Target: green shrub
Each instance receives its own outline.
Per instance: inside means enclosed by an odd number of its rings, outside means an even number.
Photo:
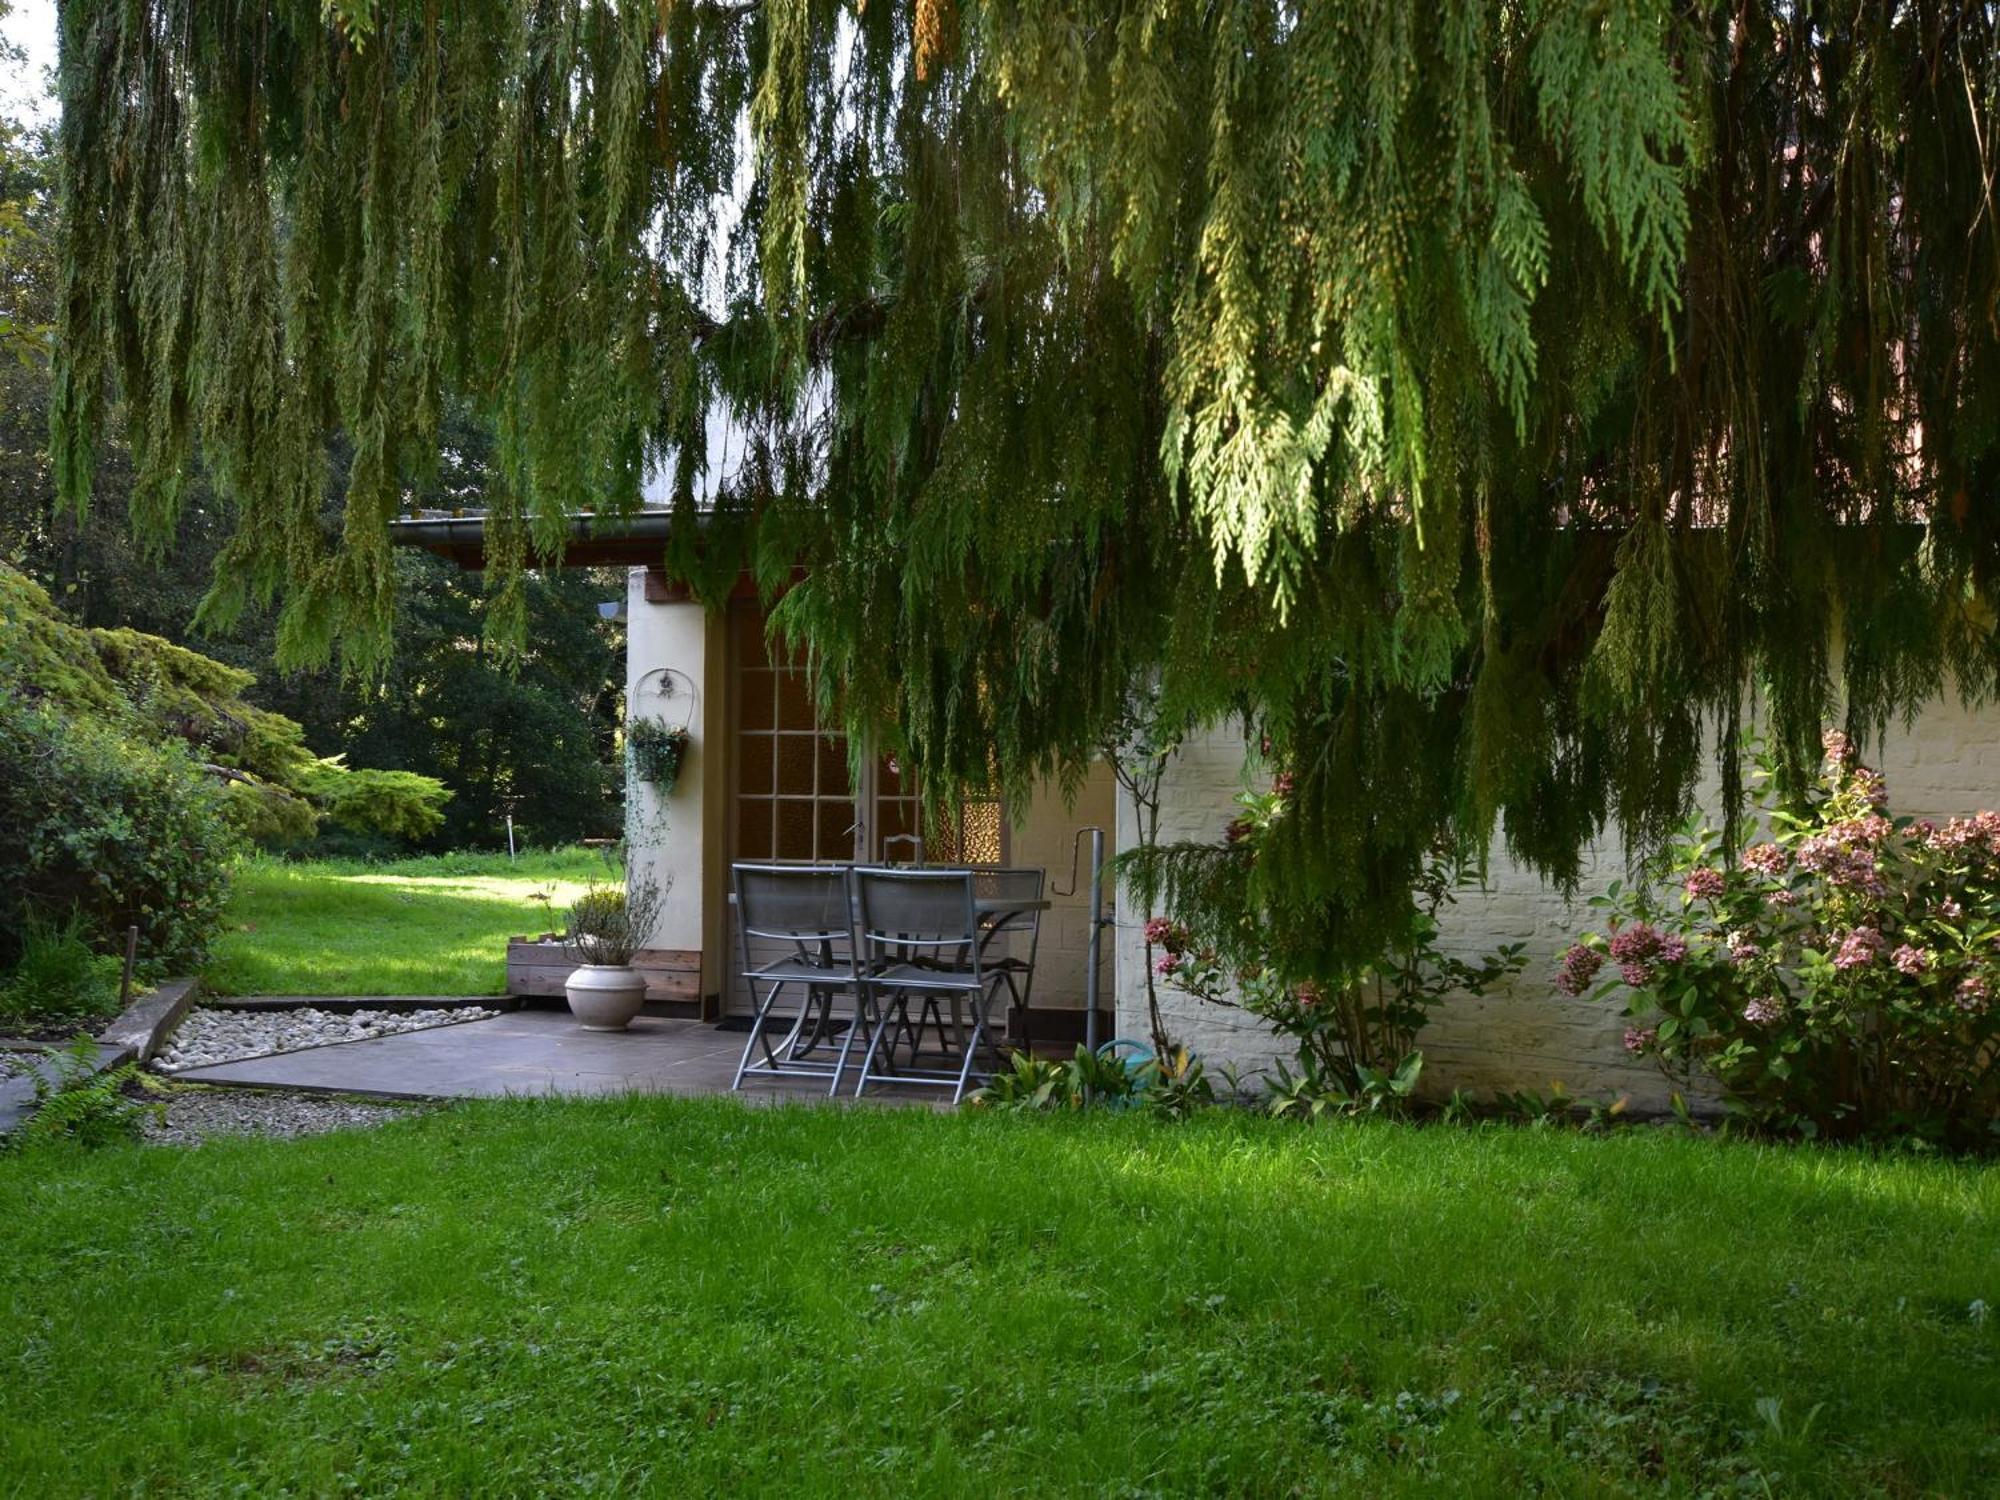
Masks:
[[[195,964],[221,919],[229,866],[240,846],[222,811],[222,793],[181,747],[150,745],[92,721],[55,712],[0,689],[0,786],[6,789],[5,815],[0,818],[0,964],[14,962],[30,915],[74,911],[88,943],[111,948],[130,925],[139,927],[142,956],[173,968]]]
[[[321,760],[298,780],[301,787],[324,811],[329,822],[351,833],[415,840],[434,832],[443,822],[442,807],[453,794],[436,778],[406,771],[348,768],[337,757]]]
[[[32,915],[24,923],[21,954],[13,972],[0,982],[0,1020],[31,1017],[58,1019],[108,1017],[116,1012],[122,971],[121,959],[92,951],[82,918],[72,915],[61,923]]]

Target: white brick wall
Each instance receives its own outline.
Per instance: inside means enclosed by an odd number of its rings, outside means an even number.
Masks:
[[[1548,1088],[1556,1080],[1576,1096],[1627,1094],[1636,1109],[1665,1108],[1669,1086],[1654,1067],[1629,1061],[1621,1045],[1626,1021],[1617,1003],[1570,999],[1552,988],[1556,957],[1592,915],[1581,901],[1624,871],[1623,855],[1615,838],[1592,850],[1576,907],[1496,849],[1486,889],[1464,891],[1444,922],[1444,943],[1470,957],[1508,942],[1526,942],[1527,967],[1514,981],[1477,1000],[1461,996],[1436,1010],[1419,1043],[1426,1054],[1426,1091]],[[1933,704],[1910,729],[1893,729],[1885,745],[1868,747],[1865,757],[1887,776],[1892,812],[1937,818],[2000,805],[2000,709],[1967,711],[1954,700]],[[1233,797],[1241,789],[1244,746],[1240,731],[1220,728],[1188,743],[1170,766],[1162,790],[1161,840],[1214,839],[1234,814]],[[1266,1068],[1291,1050],[1233,1011],[1207,1006],[1163,984],[1158,990],[1173,1034],[1213,1063]],[[1141,911],[1121,909],[1118,927],[1118,1027],[1121,1035],[1146,1036]],[[1120,794],[1119,845],[1127,848],[1137,835],[1133,809]]]

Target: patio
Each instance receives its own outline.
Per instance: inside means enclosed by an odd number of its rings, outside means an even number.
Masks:
[[[727,1094],[745,1042],[745,1033],[696,1020],[640,1016],[624,1032],[585,1032],[566,1011],[524,1008],[498,1017],[394,1035],[337,1043],[181,1071],[175,1079],[206,1084],[294,1089],[395,1098],[428,1099],[512,1096],[586,1096],[638,1092],[691,1096]],[[738,1094],[747,1101],[826,1101],[825,1080],[759,1077]],[[941,1104],[936,1092],[890,1086],[869,1091],[870,1102]]]

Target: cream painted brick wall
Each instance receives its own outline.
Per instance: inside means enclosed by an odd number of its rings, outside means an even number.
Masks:
[[[1032,1000],[1035,1008],[1083,1009],[1088,937],[1088,839],[1076,861],[1074,892],[1064,895],[1072,883],[1072,852],[1078,831],[1094,825],[1107,831],[1107,859],[1117,846],[1111,841],[1116,815],[1117,788],[1109,766],[1095,765],[1072,804],[1054,785],[1039,789],[1018,823],[1008,832],[1008,863],[1045,868],[1051,909],[1043,913]],[[1100,950],[1099,1004],[1108,1011],[1113,1002],[1113,946],[1108,934]],[[1109,905],[1113,895],[1107,887],[1104,898]]]
[[[1478,1000],[1462,996],[1438,1009],[1422,1037],[1428,1090],[1469,1089],[1477,1094],[1524,1087],[1544,1091],[1556,1080],[1577,1095],[1628,1094],[1635,1109],[1664,1109],[1670,1088],[1654,1067],[1629,1061],[1621,1045],[1626,1020],[1616,1001],[1596,1003],[1560,995],[1551,985],[1557,956],[1591,916],[1582,899],[1624,872],[1623,854],[1614,839],[1591,850],[1576,906],[1496,849],[1485,890],[1464,891],[1444,922],[1444,944],[1470,958],[1515,940],[1526,944],[1527,967],[1513,982]],[[1934,818],[2000,805],[2000,709],[1968,711],[1953,700],[1933,704],[1909,729],[1893,729],[1884,746],[1870,746],[1867,758],[1887,776],[1892,812]],[[1239,731],[1217,730],[1189,742],[1169,768],[1162,790],[1161,840],[1214,839],[1234,814],[1233,798],[1241,788],[1245,744]],[[1158,989],[1171,1033],[1212,1062],[1267,1068],[1291,1051],[1234,1011],[1205,1005],[1163,984]],[[1142,928],[1144,912],[1121,910],[1118,932],[1118,1024],[1121,1035],[1146,1036]],[[1120,847],[1136,839],[1135,813],[1120,795]]]

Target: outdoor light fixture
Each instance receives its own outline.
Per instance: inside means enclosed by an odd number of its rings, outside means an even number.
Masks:
[[[626,615],[626,603],[621,599],[597,603],[597,610],[601,619],[608,621],[623,620]]]

